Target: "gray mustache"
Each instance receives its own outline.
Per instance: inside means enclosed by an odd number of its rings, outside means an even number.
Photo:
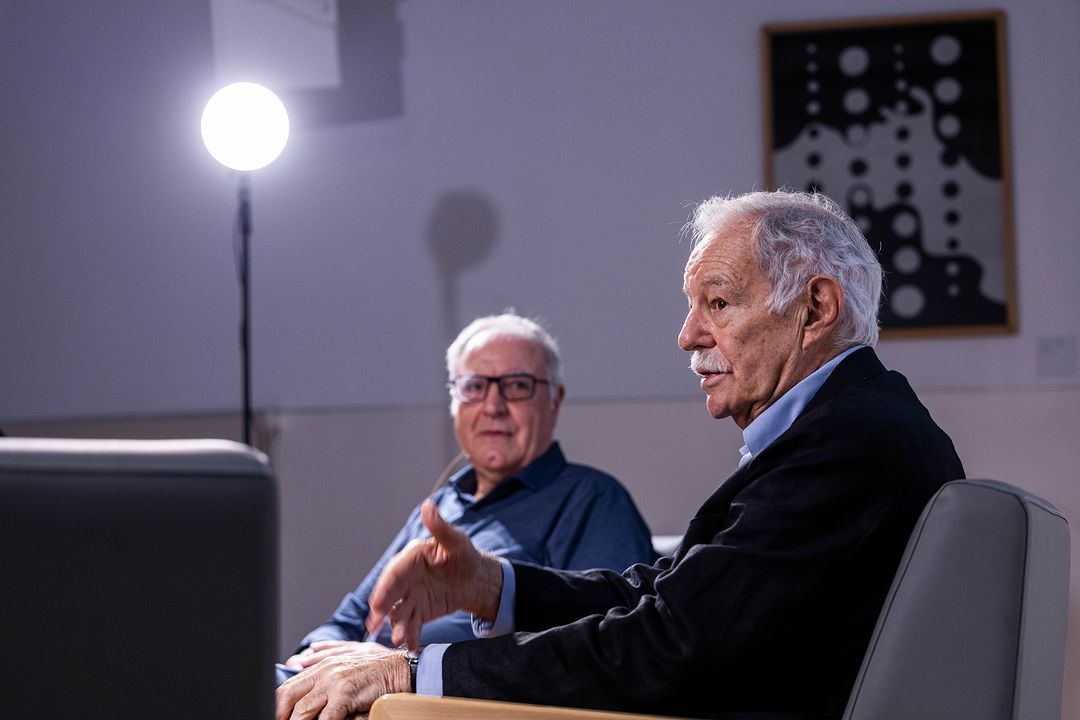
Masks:
[[[691,358],[690,369],[697,374],[702,375],[710,373],[721,373],[730,372],[730,365],[724,357],[718,352],[713,351],[693,351]]]

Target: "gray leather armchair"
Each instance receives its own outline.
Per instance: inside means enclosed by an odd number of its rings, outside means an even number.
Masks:
[[[878,621],[844,715],[845,720],[1060,720],[1069,578],[1070,541],[1067,520],[1047,502],[1013,486],[988,480],[960,480],[945,485],[929,502],[913,532]],[[370,714],[371,720],[424,720],[431,718],[530,720],[628,720],[645,716],[452,698],[432,698],[410,695],[387,695],[377,701]]]
[[[1070,541],[1067,520],[1047,502],[1008,484],[990,481],[964,480],[949,483],[930,501],[911,537],[876,627],[846,710],[845,720],[882,720],[889,718],[1012,720],[1060,720],[1069,581]]]

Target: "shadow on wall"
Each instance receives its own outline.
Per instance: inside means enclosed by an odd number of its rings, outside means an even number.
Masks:
[[[443,193],[437,201],[428,219],[426,235],[427,246],[435,262],[441,293],[443,347],[448,346],[464,324],[473,318],[460,318],[459,311],[460,288],[465,271],[480,264],[490,254],[497,243],[499,228],[499,218],[491,202],[482,194],[469,190],[452,190]],[[444,438],[445,456],[452,457],[458,450],[454,438],[448,433]]]
[[[398,0],[366,0],[340,3],[338,9],[338,39],[341,85],[332,89],[297,90],[288,94],[288,106],[296,109],[297,123],[309,127],[335,126],[399,117],[404,115],[402,77],[402,65],[404,54],[404,34],[398,14]]]

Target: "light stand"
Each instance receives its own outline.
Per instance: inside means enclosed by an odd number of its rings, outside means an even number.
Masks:
[[[252,232],[250,189],[249,175],[245,172],[238,173],[238,220],[240,236],[240,262],[239,279],[241,294],[241,312],[240,337],[242,368],[243,402],[243,443],[250,446],[253,421],[251,382],[251,337],[250,314],[250,240]]]
[[[250,445],[253,422],[251,383],[250,282],[250,241],[252,233],[251,197],[249,172],[268,165],[281,153],[287,141],[289,129],[288,117],[283,104],[270,90],[258,84],[242,82],[226,86],[217,92],[208,102],[203,112],[201,123],[202,136],[208,151],[220,163],[236,171],[238,176],[238,227],[240,235],[239,279],[241,292],[240,340],[242,361],[243,443]]]

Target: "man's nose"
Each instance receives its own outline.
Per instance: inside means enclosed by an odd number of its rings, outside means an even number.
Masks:
[[[507,412],[507,404],[503,397],[497,382],[491,382],[488,388],[487,393],[483,401],[483,409],[485,413],[492,415],[500,415]]]
[[[703,334],[700,323],[695,312],[692,308],[688,313],[681,328],[677,338],[677,343],[680,348],[687,352],[691,352],[702,347],[706,346],[702,338]]]

